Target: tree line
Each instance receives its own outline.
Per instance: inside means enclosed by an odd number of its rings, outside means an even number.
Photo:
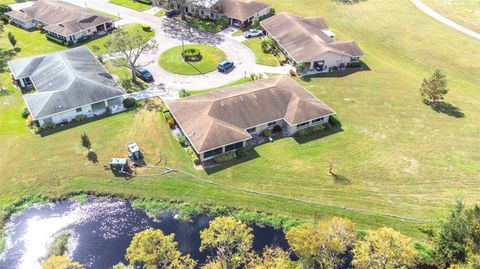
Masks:
[[[126,252],[127,265],[121,263],[114,266],[113,269],[126,269],[139,268],[192,269],[196,268],[209,269],[328,269],[347,268],[370,269],[423,268],[480,269],[480,209],[478,205],[468,209],[462,202],[457,202],[452,207],[447,217],[433,227],[423,230],[431,238],[432,248],[421,253],[419,246],[410,238],[391,228],[384,227],[368,232],[358,232],[350,220],[337,217],[315,223],[308,223],[288,230],[285,235],[291,249],[287,250],[276,247],[267,247],[260,253],[253,251],[253,238],[252,229],[242,222],[232,217],[225,216],[217,217],[209,223],[209,227],[200,232],[201,243],[200,250],[208,253],[207,262],[201,266],[188,255],[183,255],[178,249],[178,243],[174,240],[175,234],[165,235],[161,230],[150,228],[135,234]],[[45,269],[79,269],[83,268],[80,264],[65,257],[53,256],[42,264]],[[294,253],[296,260],[292,259]]]

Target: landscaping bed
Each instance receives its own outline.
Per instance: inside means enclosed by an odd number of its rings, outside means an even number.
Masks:
[[[252,38],[243,42],[243,44],[252,50],[252,51],[255,55],[257,64],[269,66],[279,66],[280,64],[278,60],[273,54],[267,53],[262,50],[262,39],[260,38]]]
[[[226,54],[221,50],[215,47],[207,45],[201,45],[193,44],[189,45],[185,45],[185,51],[192,50],[196,56],[199,50],[201,57],[200,61],[195,61],[189,62],[184,60],[182,56],[182,46],[172,48],[164,52],[159,59],[159,65],[165,70],[172,73],[184,75],[198,75],[208,73],[216,70],[218,63],[227,59]]]

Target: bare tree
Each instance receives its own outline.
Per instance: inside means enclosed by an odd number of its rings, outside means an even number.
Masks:
[[[132,75],[132,81],[136,83],[136,75],[135,70],[139,65],[138,60],[142,54],[155,52],[157,48],[157,44],[154,39],[150,41],[143,37],[140,31],[136,31],[135,33],[128,32],[121,29],[118,29],[113,32],[108,41],[107,46],[110,54],[114,54],[115,56],[113,60],[116,65],[121,66],[125,66],[131,69]]]

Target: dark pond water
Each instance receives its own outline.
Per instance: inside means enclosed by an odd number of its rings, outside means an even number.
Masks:
[[[134,234],[149,227],[160,229],[167,234],[174,233],[181,252],[190,255],[201,263],[206,260],[206,253],[199,252],[200,240],[199,232],[207,227],[212,217],[205,215],[200,215],[187,222],[178,221],[171,212],[163,212],[159,220],[155,220],[142,211],[133,209],[130,203],[121,199],[109,198],[96,198],[83,205],[69,200],[51,204],[35,206],[19,214],[15,214],[7,224],[8,237],[6,250],[0,256],[0,268],[5,269],[21,268],[29,269],[40,268],[39,260],[46,255],[48,245],[58,233],[67,230],[72,231],[74,235],[69,246],[71,258],[83,264],[87,268],[109,268],[120,262],[127,263],[124,259],[125,252]],[[266,246],[276,246],[286,248],[287,244],[283,231],[269,227],[263,227],[252,225],[254,236],[254,249],[259,252]]]

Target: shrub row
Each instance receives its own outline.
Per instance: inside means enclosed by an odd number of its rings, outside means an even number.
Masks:
[[[86,119],[86,116],[82,114],[75,116],[76,117],[72,120],[79,122],[82,121]]]
[[[330,116],[329,119],[329,124],[333,127],[340,127],[341,125],[341,123],[336,115],[332,115],[334,116]]]
[[[215,156],[214,160],[218,163],[223,163],[234,160],[237,158],[237,155],[235,151],[232,151],[228,152]]]
[[[152,5],[152,1],[150,0],[135,0],[135,2],[136,2],[148,5]]]
[[[317,125],[315,126],[314,126],[300,130],[295,134],[298,138],[299,137],[307,136],[316,132],[322,131],[326,129],[326,125]]]
[[[186,151],[191,158],[192,160],[195,164],[199,164],[200,162],[200,160],[198,156],[195,152],[191,146],[190,146],[186,148]]]

